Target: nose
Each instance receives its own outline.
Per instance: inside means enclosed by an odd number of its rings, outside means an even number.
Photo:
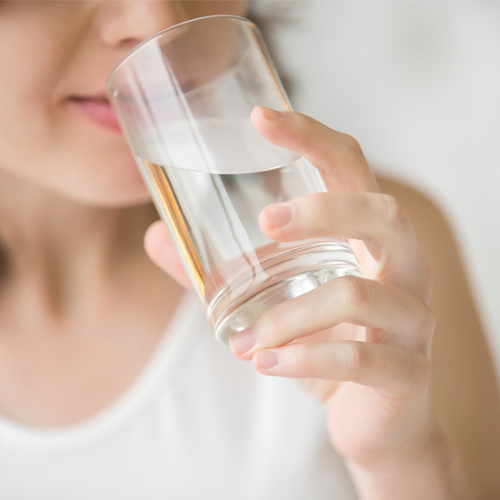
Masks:
[[[105,0],[101,4],[97,15],[96,22],[100,37],[105,44],[113,46],[129,46],[137,44],[152,35],[175,24],[188,20],[189,17],[181,1],[175,0],[144,0],[110,1]]]

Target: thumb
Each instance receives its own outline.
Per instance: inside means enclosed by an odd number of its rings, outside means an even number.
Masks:
[[[146,253],[153,262],[164,271],[171,276],[182,286],[188,289],[192,288],[189,280],[182,265],[167,229],[160,219],[151,225],[147,230],[144,237],[144,245]]]

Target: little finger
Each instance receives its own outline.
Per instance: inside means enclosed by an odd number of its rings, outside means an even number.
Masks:
[[[322,344],[296,343],[273,349],[257,351],[253,357],[253,364],[256,370],[263,374],[294,378],[313,378],[340,381],[348,381],[390,392],[392,395],[405,396],[419,388],[425,387],[429,380],[430,363],[426,354],[416,350],[409,350],[400,346],[354,341],[336,341]]]

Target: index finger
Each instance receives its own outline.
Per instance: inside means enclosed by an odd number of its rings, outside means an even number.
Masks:
[[[368,164],[357,141],[349,135],[338,132],[332,129],[308,116],[292,111],[279,112],[269,108],[256,106],[252,112],[251,117],[252,122],[257,131],[273,144],[295,151],[303,156],[313,164],[321,173],[327,189],[333,191],[374,192],[380,191],[376,178]]]

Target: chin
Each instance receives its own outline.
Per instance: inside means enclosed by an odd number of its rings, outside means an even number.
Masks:
[[[122,208],[146,204],[151,202],[151,196],[141,178],[138,183],[132,184],[115,183],[111,184],[103,183],[95,183],[92,185],[88,185],[84,188],[80,186],[70,192],[66,192],[71,198],[78,202],[98,207],[109,208]]]
[[[122,149],[117,155],[113,150],[110,154],[103,154],[95,158],[86,157],[74,170],[72,174],[61,181],[72,191],[71,196],[85,203],[107,207],[123,207],[144,204],[150,202],[151,198],[137,165],[127,147]]]
[[[151,202],[151,198],[137,166],[131,158],[128,162],[111,162],[107,164],[89,162],[92,168],[85,168],[85,165],[57,177],[57,181],[48,187],[61,195],[78,203],[99,207],[119,208],[144,204]]]
[[[103,208],[117,208],[115,209],[144,205],[152,202],[150,194],[147,191],[142,193],[132,193],[116,192],[98,193],[94,192],[87,195],[79,196],[78,201],[85,204]]]

